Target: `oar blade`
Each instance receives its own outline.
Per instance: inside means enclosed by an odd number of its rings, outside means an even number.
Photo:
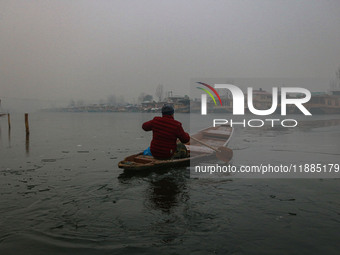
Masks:
[[[216,151],[216,156],[218,159],[227,163],[231,160],[233,156],[233,152],[230,148],[224,147],[219,147],[217,153]]]

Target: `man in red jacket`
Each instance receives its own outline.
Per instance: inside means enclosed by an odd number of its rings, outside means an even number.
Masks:
[[[162,117],[155,117],[151,120],[143,124],[142,127],[145,131],[153,131],[153,137],[150,148],[152,154],[155,158],[162,159],[166,159],[182,157],[186,157],[187,155],[185,145],[176,143],[177,138],[183,143],[189,142],[190,138],[189,134],[184,131],[180,122],[174,119],[174,109],[170,104],[165,104],[162,108]],[[183,154],[183,150],[185,151]]]

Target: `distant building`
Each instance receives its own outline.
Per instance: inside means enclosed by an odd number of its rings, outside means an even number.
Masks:
[[[141,103],[141,111],[144,112],[160,112],[162,107],[164,104],[164,102],[147,101],[145,101]]]
[[[255,109],[262,110],[266,110],[271,108],[272,104],[272,94],[260,88],[259,90],[253,90],[252,97],[253,95],[253,105]]]
[[[175,112],[185,113],[189,113],[190,111],[190,98],[187,96],[171,96],[167,98],[166,97],[165,101],[170,104],[172,104],[175,110]]]
[[[320,92],[318,93],[313,93],[310,101],[305,104],[305,107],[313,114],[339,114],[340,112],[340,91],[336,90],[328,94]]]

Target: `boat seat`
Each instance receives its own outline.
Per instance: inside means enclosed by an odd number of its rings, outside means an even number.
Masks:
[[[203,141],[207,144],[216,148],[221,147],[219,146],[223,146],[225,145],[225,141],[223,140],[222,140],[215,138],[211,137],[210,139],[204,139]],[[199,145],[204,147],[206,146],[203,145]]]
[[[230,137],[231,131],[227,130],[209,130],[207,131],[203,131],[202,134],[206,137],[224,138],[227,138],[229,135]]]
[[[213,150],[207,147],[201,146],[190,145],[186,145],[187,149],[191,152],[207,153],[209,153],[210,154],[214,152]]]
[[[134,158],[134,162],[139,163],[149,163],[155,160],[154,159],[152,156],[141,155],[139,156],[138,156]]]

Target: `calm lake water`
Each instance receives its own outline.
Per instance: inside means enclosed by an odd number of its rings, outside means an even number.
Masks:
[[[33,113],[29,116],[31,135],[26,140],[23,114],[12,114],[12,130],[8,132],[7,117],[0,118],[0,254],[302,254],[338,254],[340,247],[340,179],[202,179],[190,178],[189,167],[132,176],[126,174],[116,166],[124,157],[144,150],[149,144],[152,135],[141,130],[141,124],[152,118],[155,114],[127,113]],[[280,162],[314,161],[340,163],[340,128],[339,115],[317,117],[311,121],[303,121],[299,129],[236,129],[230,145],[234,152],[233,164],[253,164],[265,161]],[[183,122],[184,129],[189,130],[189,119],[187,114],[176,114],[175,118]]]

